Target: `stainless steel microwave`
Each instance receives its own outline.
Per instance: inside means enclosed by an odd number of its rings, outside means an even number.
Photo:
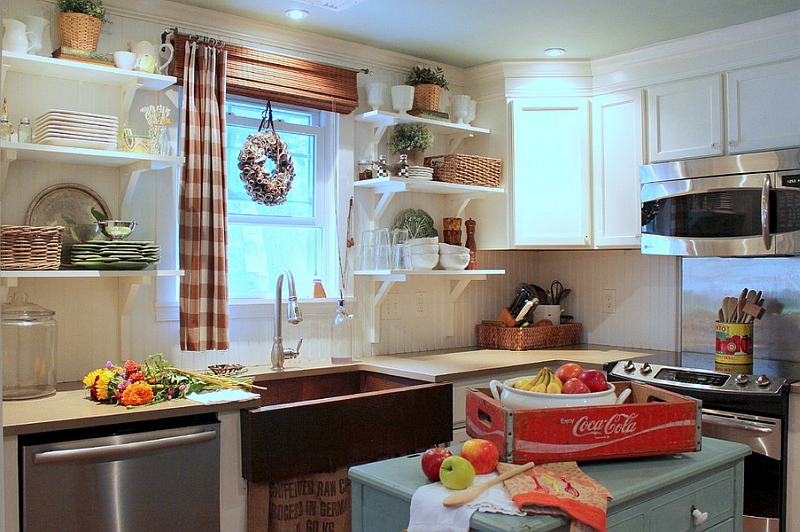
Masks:
[[[749,256],[800,255],[800,148],[662,163],[640,166],[642,214],[641,252],[647,254],[691,256],[742,257]]]

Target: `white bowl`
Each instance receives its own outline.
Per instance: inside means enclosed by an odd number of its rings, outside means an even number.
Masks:
[[[489,387],[494,398],[507,407],[518,410],[572,406],[597,405],[607,405],[616,403],[615,386],[608,382],[608,389],[604,391],[581,394],[550,394],[527,391],[514,388],[513,384],[522,377],[517,377],[502,382],[495,380],[490,381]],[[527,378],[535,378],[534,375]]]
[[[410,249],[412,254],[439,254],[439,247],[435,244],[423,244],[419,245],[411,246]]]
[[[469,253],[469,248],[462,246],[453,245],[444,243],[439,243],[438,245],[440,254],[460,254]]]
[[[439,262],[444,269],[449,270],[464,270],[469,263],[470,257],[469,253],[465,254],[459,254],[448,253],[439,255]]]
[[[417,238],[408,240],[409,246],[413,248],[420,245],[432,245],[430,244],[437,245],[439,241],[438,235],[437,237]]]
[[[412,254],[412,270],[429,270],[433,268],[437,265],[439,258],[438,253],[430,253],[426,254]]]

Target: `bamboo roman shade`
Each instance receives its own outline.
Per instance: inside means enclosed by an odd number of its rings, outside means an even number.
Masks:
[[[311,61],[284,56],[237,45],[225,44],[224,48],[227,53],[227,69],[226,78],[228,94],[243,96],[346,114],[351,113],[358,105],[357,78],[358,71],[318,63]],[[178,78],[178,84],[183,85],[184,53],[185,43],[195,38],[187,34],[173,33],[172,37],[175,50],[175,59],[172,64],[171,73]]]

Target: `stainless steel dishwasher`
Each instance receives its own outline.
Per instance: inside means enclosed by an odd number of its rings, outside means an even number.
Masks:
[[[197,532],[220,532],[219,487],[220,448],[219,441],[219,421],[211,414],[38,434],[20,437],[20,511],[22,532],[58,531],[63,532],[133,532],[182,529]]]

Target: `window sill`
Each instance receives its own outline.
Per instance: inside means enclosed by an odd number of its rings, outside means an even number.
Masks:
[[[270,319],[274,316],[273,308],[275,302],[271,299],[237,299],[229,302],[229,320],[257,318]],[[309,316],[333,315],[339,298],[299,298],[298,303],[304,315]],[[160,322],[179,321],[179,302],[156,302],[156,320]],[[349,306],[355,303],[355,297],[345,297],[345,304]],[[286,309],[287,301],[285,298],[282,302],[282,307]]]

